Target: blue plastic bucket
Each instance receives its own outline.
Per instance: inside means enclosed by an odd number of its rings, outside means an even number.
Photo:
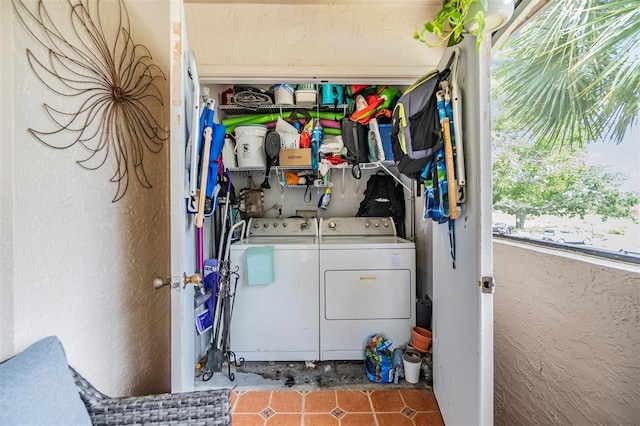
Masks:
[[[383,149],[385,157],[385,160],[394,160],[392,149],[391,135],[392,131],[392,124],[378,124],[379,131],[381,139]]]
[[[322,105],[339,105],[344,104],[344,88],[342,85],[328,84],[322,84],[321,87]]]

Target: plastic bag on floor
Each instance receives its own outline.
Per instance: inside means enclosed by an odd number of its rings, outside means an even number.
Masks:
[[[372,335],[367,341],[365,349],[365,368],[368,378],[371,382],[382,383],[389,383],[393,382],[393,342],[380,335]]]

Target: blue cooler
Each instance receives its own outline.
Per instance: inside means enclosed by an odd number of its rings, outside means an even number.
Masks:
[[[392,160],[393,162],[394,158],[392,148],[391,136],[392,130],[392,124],[378,124],[379,131],[385,157],[385,161]]]
[[[342,85],[328,84],[322,84],[321,87],[322,105],[339,105],[344,104],[344,88]]]

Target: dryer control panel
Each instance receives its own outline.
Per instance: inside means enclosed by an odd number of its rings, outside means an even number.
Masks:
[[[396,230],[394,222],[391,218],[383,217],[339,217],[335,218],[322,218],[320,221],[320,237],[339,236],[396,236]]]

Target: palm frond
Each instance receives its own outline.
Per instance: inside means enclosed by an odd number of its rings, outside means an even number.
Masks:
[[[550,144],[585,143],[605,138],[620,142],[626,130],[637,121],[640,80],[640,3],[631,1],[582,0],[571,3],[556,1],[503,47],[495,67],[499,95],[503,97],[515,126],[532,137],[548,140]]]

